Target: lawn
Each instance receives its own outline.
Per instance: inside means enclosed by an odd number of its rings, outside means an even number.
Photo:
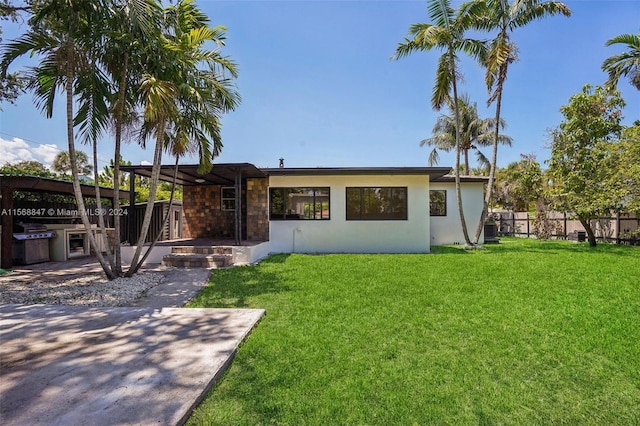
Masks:
[[[455,247],[442,247],[427,255],[276,255],[256,266],[214,271],[210,285],[191,303],[191,307],[237,307],[266,308],[267,314],[240,349],[232,365],[191,417],[188,424],[258,425],[265,424],[302,425],[545,424],[640,424],[640,248],[604,244],[592,249],[583,244],[505,238],[502,243],[475,252]]]

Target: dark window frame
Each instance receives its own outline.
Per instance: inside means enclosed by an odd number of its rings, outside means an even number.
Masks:
[[[429,202],[430,216],[435,217],[443,217],[447,216],[447,190],[429,190]],[[442,201],[444,205],[440,208],[436,209],[437,205],[434,202],[432,198],[432,193],[443,193]]]
[[[269,187],[269,221],[312,220],[318,220],[327,221],[331,219],[331,201],[330,199],[331,187]],[[293,211],[287,204],[285,200],[289,199],[290,194],[298,192],[300,193],[312,191],[311,195],[312,199],[310,205],[304,205],[302,214]],[[278,207],[283,211],[273,212],[276,205],[274,201],[274,193],[281,192],[280,196],[282,205]],[[325,191],[327,195],[318,194]],[[326,210],[328,215],[323,214]],[[326,209],[323,207],[326,202]]]
[[[390,186],[367,186],[365,187],[346,187],[345,196],[345,217],[347,221],[408,221],[408,187]],[[389,191],[390,197],[390,201],[394,201],[394,192],[399,192],[404,195],[399,197],[403,202],[402,208],[398,212],[394,206],[390,206],[391,210],[388,215],[383,212],[371,213],[367,212],[367,202],[371,200],[370,196],[372,192],[380,191],[382,190]],[[358,212],[354,215],[356,209],[351,208],[349,196],[350,191],[358,191]],[[387,199],[381,202],[389,202]]]
[[[236,189],[235,187],[230,187],[224,186],[226,187],[221,187],[220,191],[221,207],[220,207],[222,211],[235,211],[236,207],[235,205],[236,199],[235,193]],[[233,192],[233,196],[231,197],[226,197],[224,196],[225,190],[232,190]],[[233,206],[232,208],[231,208],[226,205],[225,206],[225,201],[228,202],[230,201]]]

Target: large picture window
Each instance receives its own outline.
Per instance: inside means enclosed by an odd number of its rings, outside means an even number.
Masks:
[[[270,220],[326,220],[330,219],[330,187],[306,187],[304,188],[269,188],[270,214]]]
[[[346,220],[407,220],[407,187],[346,187]]]
[[[446,190],[430,190],[430,216],[447,216]]]

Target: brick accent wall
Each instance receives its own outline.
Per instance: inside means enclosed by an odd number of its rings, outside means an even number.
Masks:
[[[247,179],[246,203],[247,209],[246,215],[247,239],[257,241],[269,241],[268,199],[268,178],[262,179]]]
[[[234,211],[221,211],[221,186],[184,186],[183,191],[184,233],[183,238],[234,238]]]

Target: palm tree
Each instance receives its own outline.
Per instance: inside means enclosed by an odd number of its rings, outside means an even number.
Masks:
[[[168,30],[163,37],[163,43],[167,48],[162,64],[172,64],[158,70],[157,75],[144,74],[140,88],[142,95],[144,124],[141,134],[142,142],[149,137],[155,138],[154,160],[151,175],[150,196],[143,220],[142,229],[127,277],[136,272],[155,243],[150,246],[141,260],[140,257],[150,223],[156,188],[158,183],[163,150],[168,150],[176,157],[176,166],[180,156],[188,152],[198,152],[201,172],[210,170],[214,159],[219,153],[222,146],[220,134],[220,117],[223,113],[235,108],[240,99],[230,79],[237,76],[235,63],[220,55],[219,49],[203,50],[203,44],[212,41],[219,47],[224,45],[224,27],[209,27],[207,17],[188,0],[183,0],[165,8],[165,20]]]
[[[476,40],[464,38],[464,33],[476,13],[475,9],[480,6],[473,4],[463,5],[457,14],[450,4],[450,0],[428,0],[428,11],[429,17],[433,24],[426,23],[414,24],[410,26],[409,33],[410,38],[406,38],[404,42],[399,44],[393,58],[399,59],[417,51],[428,51],[435,49],[444,51],[437,64],[436,79],[431,99],[432,107],[436,110],[440,110],[447,100],[452,99],[456,132],[455,133],[456,160],[455,173],[455,182],[459,213],[464,237],[468,246],[472,246],[468,233],[463,210],[460,186],[460,171],[461,137],[461,122],[457,84],[458,78],[457,53],[463,51],[474,57],[481,57],[484,47],[482,43]]]
[[[114,211],[120,211],[119,193],[121,185],[120,165],[122,164],[121,149],[123,134],[130,132],[138,122],[136,107],[138,103],[138,89],[148,57],[153,55],[153,42],[161,39],[159,33],[161,26],[161,3],[155,0],[124,0],[115,4],[109,22],[112,36],[108,45],[106,45],[101,57],[105,68],[112,79],[113,91],[109,94],[111,127],[114,134],[113,179],[114,191]],[[114,215],[115,250],[114,255],[114,271],[117,276],[122,276],[122,267],[120,247],[121,223],[119,215]]]
[[[53,170],[64,175],[71,170],[69,154],[67,151],[60,151],[55,157],[51,166]],[[76,161],[79,173],[83,175],[87,176],[92,173],[93,167],[89,163],[88,157],[86,153],[82,151],[76,151]]]
[[[488,105],[496,101],[496,110],[494,123],[501,123],[501,109],[503,89],[507,76],[509,65],[517,60],[517,48],[510,35],[515,29],[525,26],[534,20],[558,14],[570,17],[571,11],[563,2],[531,0],[525,1],[515,0],[511,3],[507,0],[477,0],[471,3],[482,13],[474,15],[475,20],[469,24],[476,29],[489,31],[498,30],[496,37],[490,41],[489,46],[481,61],[486,68],[485,80],[490,94]],[[494,126],[493,146],[489,179],[485,195],[484,206],[474,237],[474,243],[477,244],[482,232],[492,194],[496,173],[498,145],[500,141],[499,126]]]
[[[610,46],[614,44],[622,44],[627,46],[628,50],[618,55],[611,56],[604,61],[602,65],[603,71],[607,72],[609,76],[607,84],[616,87],[620,77],[628,77],[630,82],[636,89],[640,90],[640,33],[638,34],[622,34],[611,39],[606,42],[606,46]]]
[[[8,66],[17,58],[28,53],[43,55],[40,63],[33,71],[29,86],[35,93],[35,104],[43,110],[49,119],[53,113],[53,104],[57,90],[62,87],[66,97],[66,116],[68,153],[75,197],[83,224],[88,231],[91,227],[81,192],[77,159],[74,128],[79,117],[74,116],[74,97],[81,80],[95,70],[91,56],[92,52],[91,46],[97,43],[95,39],[98,35],[104,21],[104,15],[108,5],[102,0],[52,0],[42,4],[34,4],[33,9],[34,15],[30,22],[31,28],[27,33],[18,39],[7,44],[2,59],[2,74],[6,73]],[[87,232],[89,242],[108,278],[113,280],[114,276],[97,245],[93,232]]]
[[[492,142],[493,119],[481,119],[478,115],[476,103],[471,103],[468,95],[464,94],[458,101],[460,110],[461,136],[460,140],[462,153],[464,157],[464,174],[469,175],[471,170],[469,162],[469,151],[474,151],[480,166],[484,168],[489,166],[490,162],[480,150],[479,146],[490,146]],[[433,129],[433,137],[420,141],[420,146],[435,146],[430,153],[428,161],[430,166],[438,164],[439,160],[438,150],[449,152],[454,149],[456,145],[455,134],[456,130],[454,117],[442,114],[438,119]],[[500,135],[500,143],[511,146],[512,139],[505,135]],[[499,127],[503,128],[507,125],[502,119]],[[448,101],[449,107],[453,111],[453,105]]]

